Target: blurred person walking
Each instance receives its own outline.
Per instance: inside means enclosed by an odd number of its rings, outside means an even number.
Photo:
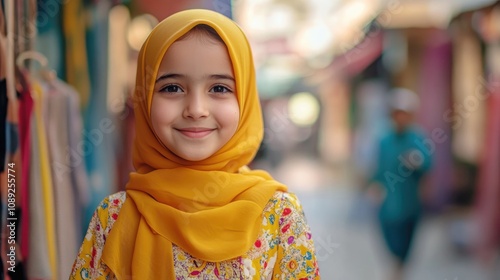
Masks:
[[[405,265],[407,261],[416,229],[422,210],[419,191],[419,185],[424,175],[429,171],[431,164],[432,152],[426,145],[426,136],[414,121],[414,115],[418,108],[419,98],[415,93],[407,89],[397,88],[390,91],[390,112],[393,126],[380,140],[378,148],[378,157],[374,174],[370,180],[369,191],[372,197],[376,197],[381,202],[378,215],[380,226],[385,243],[389,251],[394,257],[396,264],[393,272],[392,279],[397,280],[403,279]]]

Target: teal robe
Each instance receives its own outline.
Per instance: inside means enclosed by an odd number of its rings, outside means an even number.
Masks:
[[[393,130],[383,137],[380,143],[378,152],[377,169],[372,180],[377,182],[385,189],[385,197],[380,207],[379,218],[383,235],[389,249],[394,256],[404,263],[406,259],[410,248],[417,223],[422,210],[419,192],[419,186],[424,174],[430,169],[432,156],[435,151],[435,143],[416,127],[410,127],[399,133]]]

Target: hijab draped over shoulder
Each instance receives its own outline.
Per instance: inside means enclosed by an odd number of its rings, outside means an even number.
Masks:
[[[207,10],[186,10],[170,16],[157,25],[146,40],[139,54],[134,99],[134,109],[136,120],[136,136],[133,148],[133,161],[136,171],[130,174],[130,180],[126,187],[127,198],[106,241],[102,259],[118,279],[174,279],[172,244],[176,245],[193,256],[207,261],[218,262],[238,257],[247,252],[259,235],[264,207],[276,191],[286,191],[286,187],[276,181],[266,172],[259,170],[249,170],[246,166],[254,157],[263,138],[263,124],[255,77],[255,71],[250,46],[242,30],[230,19],[218,13]],[[150,114],[154,85],[160,63],[169,46],[199,23],[213,28],[225,43],[233,66],[240,118],[237,130],[231,139],[217,152],[205,160],[194,162],[178,157],[163,145],[153,131]]]

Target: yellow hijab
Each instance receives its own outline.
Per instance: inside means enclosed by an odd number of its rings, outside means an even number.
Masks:
[[[263,138],[263,124],[257,91],[252,54],[249,44],[243,32],[233,21],[218,13],[206,10],[186,10],[170,16],[155,27],[143,45],[139,55],[135,94],[136,139],[134,145],[133,161],[137,172],[131,173],[126,189],[127,198],[107,239],[102,257],[104,262],[119,279],[174,279],[174,265],[171,244],[175,244],[196,258],[214,262],[232,259],[242,255],[248,251],[259,234],[264,207],[276,191],[286,191],[286,187],[272,179],[271,175],[259,170],[252,171],[245,167],[254,157]],[[222,148],[209,158],[198,162],[191,162],[177,156],[163,146],[154,133],[149,117],[154,85],[160,63],[170,45],[198,24],[205,24],[214,28],[226,44],[231,59],[236,82],[237,97],[240,110],[240,122],[234,135]]]

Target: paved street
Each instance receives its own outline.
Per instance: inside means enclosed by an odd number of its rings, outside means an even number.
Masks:
[[[283,164],[271,171],[275,178],[287,184],[291,190],[297,194],[302,203],[314,236],[322,279],[357,280],[367,279],[374,280],[388,280],[391,272],[391,261],[382,242],[382,238],[378,230],[373,209],[365,198],[359,195],[346,173],[339,171],[335,172],[321,165],[316,161],[296,157],[286,159]],[[418,230],[405,280],[500,280],[500,265],[495,266],[496,272],[489,272],[470,256],[454,249],[452,236],[462,236],[466,231],[457,231],[458,226],[468,225],[457,223],[457,219],[443,216],[425,217]]]

